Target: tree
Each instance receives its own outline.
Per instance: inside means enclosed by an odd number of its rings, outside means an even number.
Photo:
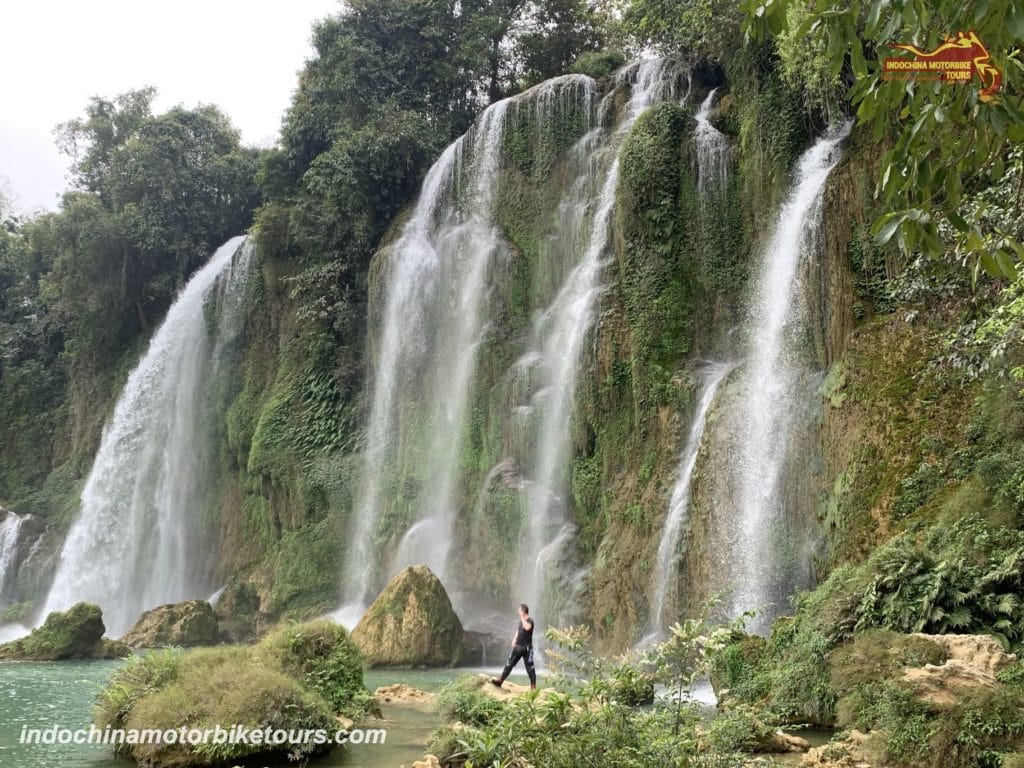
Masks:
[[[73,158],[72,174],[77,189],[65,195],[60,212],[40,221],[38,231],[43,247],[55,256],[54,270],[47,280],[53,308],[76,331],[70,339],[102,338],[111,353],[162,314],[178,286],[207,258],[216,246],[247,227],[259,195],[254,180],[257,163],[257,151],[241,147],[238,133],[219,109],[206,105],[190,109],[178,106],[159,116],[150,111],[155,89],[149,88],[123,94],[111,100],[94,97],[86,109],[86,117],[72,120],[59,127],[60,146]]]
[[[584,53],[600,50],[606,42],[603,18],[598,10],[598,5],[587,0],[544,0],[531,7],[516,38],[517,49],[521,58],[526,84],[534,84],[569,71],[571,65]]]
[[[1012,149],[1024,143],[1024,115],[1021,88],[1024,66],[1020,42],[1024,35],[1024,7],[1014,0],[994,0],[976,3],[942,0],[926,4],[909,0],[863,0],[841,4],[824,0],[813,2],[796,30],[790,30],[792,5],[806,5],[803,0],[744,0],[748,35],[759,39],[786,35],[816,39],[833,76],[842,75],[858,122],[871,130],[876,141],[889,141],[891,147],[882,159],[876,193],[888,210],[874,225],[878,245],[895,238],[906,255],[919,250],[933,256],[945,252],[950,242],[961,259],[971,263],[976,277],[981,269],[996,277],[1015,279],[1024,250],[1018,235],[992,224],[973,211],[965,216],[964,204],[973,192],[1004,177]],[[980,85],[952,85],[936,81],[919,82],[882,78],[882,58],[899,54],[892,43],[911,43],[923,50],[932,51],[952,35],[973,30],[989,51],[992,66],[1002,75],[1001,89],[990,97]]]

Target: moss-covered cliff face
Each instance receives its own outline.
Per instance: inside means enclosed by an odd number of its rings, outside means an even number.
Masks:
[[[236,391],[226,410],[221,438],[219,503],[221,556],[216,579],[227,587],[217,607],[230,633],[243,637],[261,632],[280,619],[317,617],[336,605],[340,576],[341,533],[349,510],[356,467],[354,420],[348,403],[358,389],[359,373],[353,376],[338,360],[352,351],[347,345],[334,345],[323,332],[313,331],[297,317],[288,282],[301,266],[282,256],[268,224],[259,237],[252,303],[249,307]]]
[[[732,158],[727,186],[702,200],[698,194],[694,112],[710,87],[723,84],[721,72],[696,72],[686,101],[661,103],[641,117],[624,141],[613,225],[612,258],[605,268],[598,316],[583,358],[572,433],[569,485],[580,567],[587,573],[580,615],[595,627],[603,648],[620,648],[635,642],[649,618],[654,561],[685,431],[692,418],[695,372],[706,359],[727,359],[742,321],[752,259],[789,184],[791,164],[809,140],[810,129],[790,119],[797,105],[770,69],[752,58],[739,57],[727,73],[713,120],[730,138]],[[355,400],[331,388],[341,373],[330,339],[311,337],[291,315],[286,278],[298,268],[283,257],[286,239],[269,218],[263,221],[262,291],[252,310],[244,384],[227,416],[222,575],[230,584],[219,612],[241,616],[249,628],[284,615],[308,615],[329,608],[337,598],[345,541],[361,461],[355,411],[338,412],[338,403]],[[488,331],[479,350],[464,438],[459,450],[457,551],[473,555],[456,558],[455,579],[487,606],[515,600],[515,550],[524,526],[521,458],[530,436],[515,422],[519,383],[510,372],[530,332],[532,314],[549,304],[570,266],[550,256],[557,208],[569,179],[568,150],[584,131],[580,113],[567,106],[538,118],[536,105],[525,104],[509,112],[496,186],[495,216],[510,248],[488,275]],[[871,149],[855,138],[827,193],[822,259],[803,299],[810,311],[808,347],[823,369],[843,355],[855,305],[848,252],[858,222],[864,222]],[[720,531],[713,530],[709,494],[700,491],[719,461],[729,461],[728,446],[706,448],[698,472],[676,603],[683,612],[699,607],[717,584],[711,574]],[[384,563],[417,512],[416,456],[410,454],[374,537]],[[828,439],[806,434],[804,452],[817,469],[797,484],[798,512],[811,530],[839,470],[826,463]],[[367,338],[371,352],[380,327],[389,246],[383,247],[370,270]],[[628,94],[609,80],[599,88],[612,99],[608,119],[614,121]],[[310,421],[319,413],[331,442],[318,442]],[[358,355],[360,371],[370,370],[372,354]],[[348,371],[350,382],[366,380]],[[825,412],[816,423],[831,424]]]

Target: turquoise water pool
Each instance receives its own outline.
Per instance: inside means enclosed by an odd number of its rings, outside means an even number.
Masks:
[[[99,745],[21,745],[18,740],[23,728],[48,728],[54,725],[69,729],[87,728],[91,721],[91,709],[97,692],[122,661],[68,661],[64,662],[0,662],[0,765],[4,768],[52,768],[57,765],[75,768],[130,768],[134,763],[114,758],[110,747]],[[384,726],[388,731],[385,744],[352,746],[335,750],[329,755],[310,764],[327,768],[397,768],[423,756],[428,735],[438,724],[437,717],[428,706],[391,705],[384,708]],[[438,670],[371,670],[365,674],[365,683],[370,690],[400,681],[425,690],[436,691],[462,673],[495,670],[442,669]],[[289,762],[266,768],[283,768]]]

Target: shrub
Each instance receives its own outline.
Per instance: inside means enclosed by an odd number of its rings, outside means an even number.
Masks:
[[[282,626],[263,639],[256,648],[256,654],[263,655],[285,673],[302,681],[304,686],[322,696],[331,706],[334,712],[354,716],[364,713],[373,701],[363,684],[363,665],[361,655],[344,627],[329,621],[318,621],[304,624]]]
[[[502,702],[482,692],[477,688],[475,675],[465,675],[447,685],[439,692],[437,700],[437,710],[445,723],[458,722],[470,725],[485,725],[493,721],[500,713],[504,706]]]
[[[226,646],[181,652],[172,649],[133,659],[115,673],[97,698],[93,719],[100,728],[178,729],[182,727],[204,730],[236,724],[251,729],[295,730],[322,729],[332,732],[337,728],[336,715],[362,716],[370,707],[372,699],[363,686],[361,658],[343,627],[325,621],[281,627],[254,647]],[[142,763],[168,766],[213,764],[291,749],[289,758],[304,759],[324,749],[320,744],[308,743],[273,747],[255,744],[185,744],[118,744],[116,753]]]
[[[129,658],[126,663],[113,673],[106,685],[98,695],[93,714],[95,723],[100,727],[123,728],[126,720],[136,702],[176,679],[180,671],[182,652],[177,649],[167,649]]]
[[[177,674],[155,690],[136,697],[123,721],[126,728],[167,730],[184,727],[203,730],[235,724],[254,729],[270,728],[274,730],[336,729],[337,725],[325,700],[282,672],[257,662],[248,650],[242,646],[194,650],[183,657]],[[118,753],[145,764],[176,765],[199,765],[239,759],[272,751],[263,744],[160,744],[119,745]],[[323,749],[311,743],[292,745],[290,756],[297,759],[307,757]]]

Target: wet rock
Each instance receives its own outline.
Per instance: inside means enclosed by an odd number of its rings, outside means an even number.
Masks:
[[[914,637],[925,638],[942,647],[948,659],[942,664],[927,664],[923,667],[910,668],[904,671],[901,681],[910,684],[920,697],[937,709],[947,709],[953,707],[966,692],[983,687],[994,687],[998,684],[995,675],[1000,671],[1015,662],[1017,657],[1013,654],[1007,654],[994,638],[984,635],[935,635],[915,634]]]
[[[172,646],[191,647],[215,645],[219,642],[218,620],[210,603],[202,600],[189,600],[178,603],[163,605],[143,613],[132,629],[120,639],[132,648],[154,648]]]
[[[800,762],[801,768],[878,768],[881,764],[873,755],[873,751],[870,747],[871,736],[854,729],[846,738],[840,741],[834,741],[820,747],[810,749]]]
[[[95,658],[113,658],[127,656],[131,651],[126,645],[103,637],[105,627],[99,606],[83,602],[75,605],[67,611],[50,613],[43,625],[33,630],[29,636],[0,645],[0,659],[11,660],[32,660],[36,661]]]
[[[440,581],[425,565],[407,567],[389,583],[369,608],[352,632],[352,638],[360,650],[367,665],[371,667],[404,666],[433,667],[453,666],[462,658],[465,632]]]
[[[379,687],[375,690],[374,695],[378,702],[383,704],[394,703],[405,703],[426,704],[433,703],[436,699],[436,695],[432,693],[418,689],[403,683],[397,683],[392,685]]]

